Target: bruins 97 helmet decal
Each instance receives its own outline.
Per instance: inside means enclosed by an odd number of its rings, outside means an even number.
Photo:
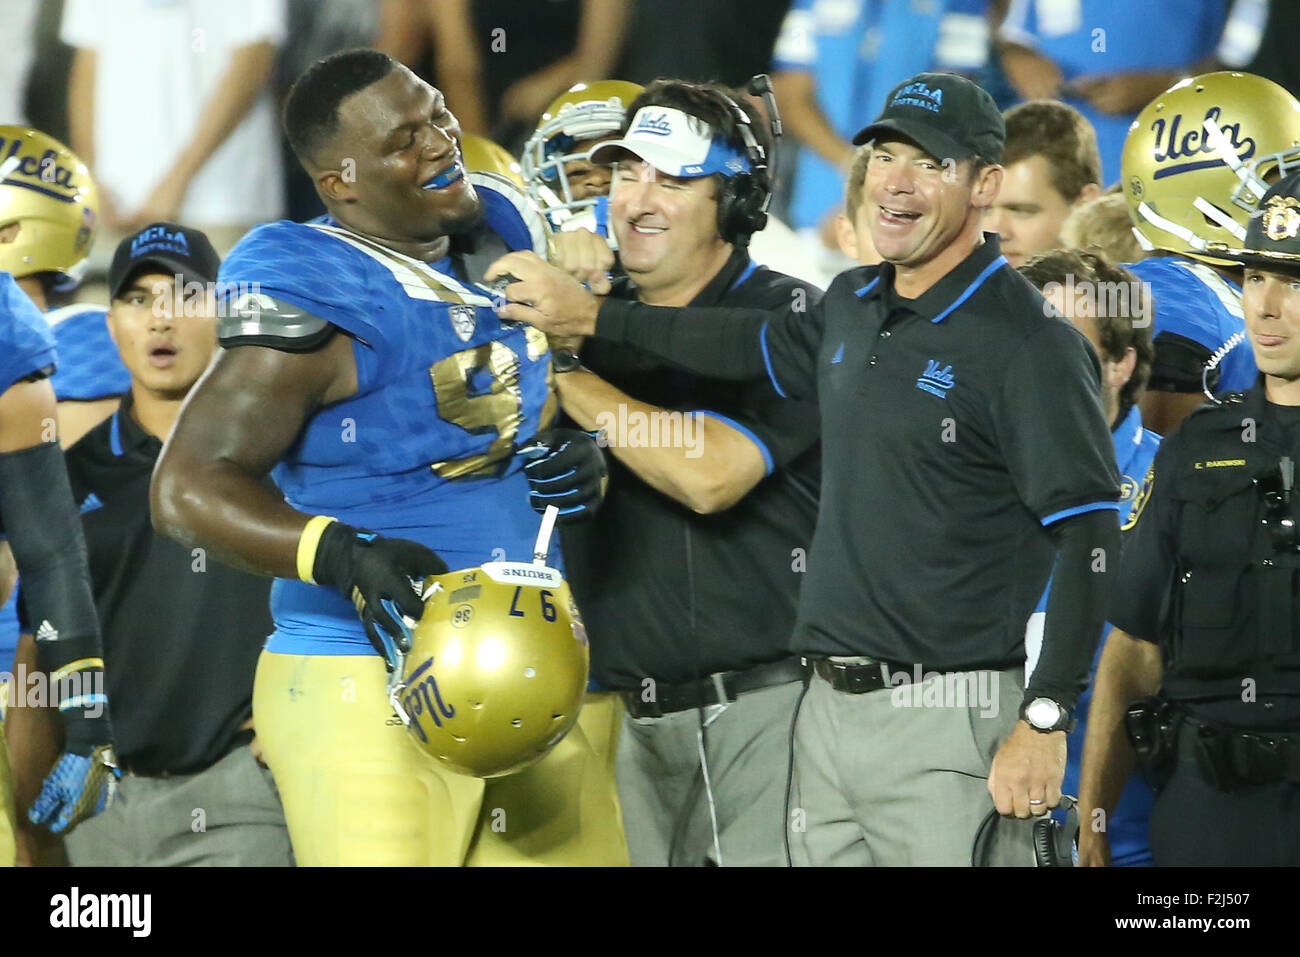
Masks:
[[[587,195],[573,182],[570,164],[589,165],[591,152],[600,141],[618,135],[623,130],[627,108],[643,90],[641,86],[627,81],[604,80],[578,84],[554,100],[544,112],[535,131],[526,143],[520,162],[530,195],[549,212],[556,226],[561,227],[568,218],[596,203],[596,195]]]
[[[0,243],[0,269],[18,277],[49,271],[61,277],[60,286],[73,286],[81,277],[97,226],[99,194],[85,164],[63,144],[42,132],[22,126],[0,126],[0,239],[10,239]]]
[[[543,557],[531,563],[495,562],[426,579],[424,586],[425,607],[401,669],[401,681],[389,693],[416,746],[452,770],[484,778],[505,776],[533,765],[575,726],[587,687],[589,662],[587,637],[577,606],[560,572],[542,563],[554,518],[549,508],[537,550]]]
[[[1224,71],[1184,79],[1148,104],[1130,127],[1122,157],[1122,187],[1136,235],[1143,248],[1185,253],[1214,263],[1219,261],[1189,250],[1204,251],[1210,243],[1240,244],[1247,222],[1269,184],[1300,161],[1300,103],[1278,84],[1252,74]]]

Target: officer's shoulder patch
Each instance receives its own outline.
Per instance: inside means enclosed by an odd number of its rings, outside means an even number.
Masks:
[[[1126,531],[1135,527],[1147,503],[1150,499],[1155,483],[1155,466],[1154,461],[1149,467],[1139,488],[1131,504],[1128,516],[1121,525],[1121,530]]]

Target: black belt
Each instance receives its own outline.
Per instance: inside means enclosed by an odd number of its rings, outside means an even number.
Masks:
[[[1282,782],[1300,784],[1300,734],[1293,732],[1270,732],[1246,730],[1205,722],[1185,714],[1177,732],[1178,749],[1191,748],[1203,777],[1220,790],[1230,791],[1242,785],[1258,785]]]
[[[649,690],[653,692],[650,701],[643,700],[644,690],[628,690],[619,692],[631,717],[659,717],[666,714],[734,701],[739,695],[769,687],[803,680],[809,672],[803,658],[789,658],[784,660],[739,671],[719,672],[697,681],[675,685],[654,685]]]
[[[814,660],[814,668],[817,674],[825,680],[837,691],[852,694],[866,693],[890,686],[890,672],[903,672],[911,680],[916,666],[880,661],[861,663],[839,662],[824,658]]]
[[[150,778],[167,778],[200,773],[226,757],[234,751],[251,743],[255,736],[255,730],[250,728],[238,731],[234,734],[227,745],[215,759],[206,765],[184,770],[156,769],[144,767],[128,760],[120,760],[120,768],[124,774],[135,777]]]

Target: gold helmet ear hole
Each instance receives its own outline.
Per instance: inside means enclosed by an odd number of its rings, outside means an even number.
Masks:
[[[473,710],[478,710],[483,707],[483,703],[480,701],[472,701],[468,703]]]
[[[528,667],[524,669],[524,676],[528,678],[532,678],[536,676],[536,670],[532,667]]]
[[[519,718],[514,718],[511,722],[512,726],[517,728],[522,726],[523,721]]]
[[[566,715],[558,713],[552,713],[552,720],[554,721],[559,720],[563,720]]]
[[[467,740],[465,737],[453,734],[452,736],[454,740],[458,743],[463,743]]]

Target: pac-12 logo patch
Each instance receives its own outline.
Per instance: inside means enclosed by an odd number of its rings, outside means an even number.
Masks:
[[[473,336],[477,321],[477,312],[474,306],[462,304],[454,304],[449,307],[449,317],[454,330],[462,341],[468,341]]]

